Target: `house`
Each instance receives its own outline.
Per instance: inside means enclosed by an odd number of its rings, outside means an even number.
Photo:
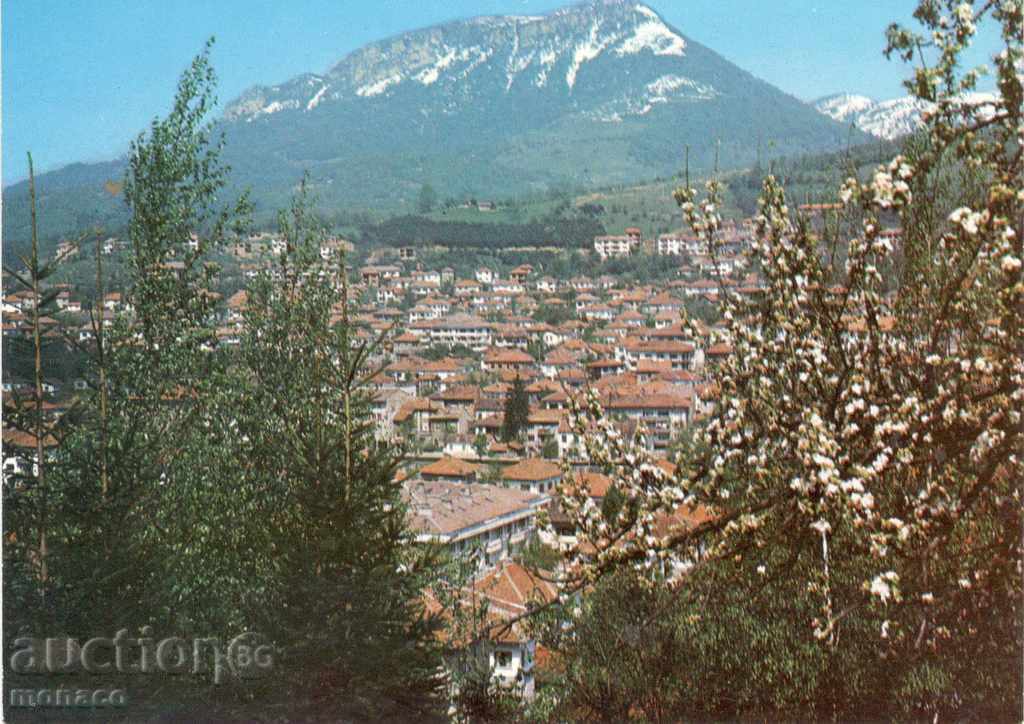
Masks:
[[[667,292],[661,292],[647,299],[642,307],[642,311],[647,314],[656,315],[667,313],[674,316],[677,321],[680,313],[685,307],[682,300],[678,299]]]
[[[62,241],[57,246],[55,250],[55,259],[65,259],[77,255],[79,251],[79,246],[77,243],[70,241]]]
[[[117,311],[122,306],[122,295],[118,292],[110,292],[105,295],[103,301],[103,307],[108,310],[113,311]]]
[[[528,264],[523,264],[513,269],[509,274],[510,279],[520,285],[524,284],[533,271],[533,267]]]
[[[539,450],[546,440],[557,433],[561,421],[565,416],[565,411],[556,409],[538,409],[530,412],[528,416],[528,422],[526,430],[526,437],[529,445],[534,449]]]
[[[473,409],[481,395],[481,391],[478,387],[470,386],[461,386],[448,388],[431,396],[431,399],[444,405],[446,408],[458,410],[469,410]]]
[[[580,317],[589,321],[609,321],[613,319],[615,313],[613,308],[605,304],[593,304],[579,310]]]
[[[437,293],[440,288],[440,282],[427,279],[414,279],[408,284],[408,288],[414,296],[425,296]]]
[[[475,481],[480,470],[480,466],[452,457],[444,457],[428,465],[419,471],[419,475],[426,481],[442,481],[456,483],[469,483]]]
[[[399,267],[391,265],[371,265],[361,268],[360,272],[362,283],[375,286],[399,278],[401,271]]]
[[[587,363],[585,366],[589,379],[595,380],[610,375],[614,375],[624,370],[626,366],[622,361],[614,359],[600,359]]]
[[[520,372],[533,365],[535,361],[530,355],[519,349],[492,349],[485,354],[482,361],[482,369],[485,371],[508,370]]]
[[[553,277],[546,276],[536,280],[536,289],[540,292],[551,294],[553,294],[557,291],[558,283]]]
[[[241,321],[248,301],[248,295],[246,290],[243,289],[236,292],[229,297],[226,302],[227,311],[226,316],[227,321]]]
[[[570,287],[578,293],[592,292],[595,288],[594,282],[587,277],[583,276],[577,276],[570,279]]]
[[[459,280],[454,283],[454,295],[457,297],[470,297],[481,292],[481,283],[473,280]]]
[[[414,435],[427,435],[430,431],[430,424],[431,414],[442,409],[440,404],[424,398],[414,397],[403,402],[397,413],[393,416],[393,424]]]
[[[426,271],[422,270],[417,270],[410,273],[410,277],[412,280],[414,285],[418,283],[434,286],[439,286],[443,280],[440,272],[435,270],[430,270]]]
[[[558,597],[558,588],[543,571],[532,572],[518,563],[511,561],[502,561],[492,570],[473,583],[471,591],[487,600],[488,617],[503,622],[525,614],[534,606],[549,603]],[[505,687],[515,689],[525,701],[533,700],[535,693],[534,670],[536,662],[536,641],[521,626],[513,625],[509,630],[498,629],[502,632],[491,640],[490,662],[495,680]]]
[[[412,397],[408,392],[398,388],[378,389],[373,395],[371,401],[371,409],[376,425],[375,431],[378,438],[391,439],[396,436],[395,419],[399,412]]]
[[[525,292],[525,288],[522,283],[513,279],[505,281],[499,280],[495,280],[492,286],[494,292],[506,296],[510,302],[512,297],[520,295]]]
[[[478,268],[475,273],[475,278],[480,284],[491,285],[495,280],[496,276],[492,270],[485,267]]]
[[[434,321],[429,328],[429,336],[431,344],[442,344],[450,347],[456,345],[463,345],[478,352],[491,344],[492,325],[481,318],[477,316],[465,314],[456,314]]]
[[[630,309],[618,315],[614,320],[616,324],[624,325],[626,327],[644,327],[647,318],[642,314],[632,309]]]
[[[337,258],[340,254],[349,253],[354,251],[354,245],[350,242],[346,240],[338,238],[330,238],[320,245],[319,250],[320,257],[324,261],[329,261],[333,258]]]
[[[702,276],[709,276],[713,277],[726,276],[738,271],[746,266],[746,260],[740,256],[722,254],[715,257],[705,255],[693,256],[692,262]]]
[[[658,237],[655,246],[655,252],[659,255],[668,255],[677,256],[688,255],[692,256],[700,253],[702,249],[702,243],[699,238],[690,235],[670,234],[663,234]]]
[[[38,474],[37,437],[28,432],[5,428],[2,435],[3,445],[3,455],[2,468],[5,486],[10,476],[34,476]],[[43,437],[44,456],[46,451],[56,447],[58,442],[51,434],[47,433]],[[14,485],[21,485],[16,481]]]
[[[477,451],[473,444],[473,442],[467,435],[461,435],[455,437],[446,443],[443,450],[444,455],[457,458],[469,458],[477,456]]]
[[[670,363],[673,369],[682,370],[688,369],[693,362],[696,347],[692,343],[669,339],[654,339],[647,341],[633,337],[624,340],[615,350],[616,358],[634,367],[640,360],[657,361],[666,361]]]
[[[626,394],[613,396],[605,402],[605,411],[614,416],[622,416],[646,427],[649,438],[655,448],[666,448],[690,421],[694,399],[692,395],[680,393],[646,393],[639,391],[634,394]]]
[[[538,494],[546,494],[551,492],[561,481],[562,472],[560,466],[552,461],[536,458],[528,458],[505,468],[501,473],[501,477],[508,487],[516,488]]]
[[[435,375],[438,380],[445,383],[460,375],[466,368],[466,361],[450,357],[446,357],[439,360],[421,362],[419,366],[421,372]]]

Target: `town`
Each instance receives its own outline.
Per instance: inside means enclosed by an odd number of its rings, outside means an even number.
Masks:
[[[696,236],[678,232],[644,240],[638,227],[627,228],[621,236],[596,236],[591,253],[601,260],[645,254],[672,257],[678,264],[677,277],[663,285],[627,286],[608,274],[555,279],[530,263],[505,270],[481,267],[468,279],[456,278],[452,267],[424,268],[414,247],[374,250],[364,265],[349,272],[348,294],[356,314],[349,320],[364,338],[382,334],[382,352],[369,363],[376,371],[369,383],[378,436],[407,446],[402,475],[412,527],[421,540],[440,544],[454,556],[473,557],[479,590],[515,591],[511,599],[495,599],[511,616],[525,611],[535,587],[499,581],[533,580],[533,575],[517,561],[519,552],[539,538],[541,514],[559,523],[554,500],[566,466],[580,474],[599,505],[612,482],[606,475],[572,463],[582,458],[568,416],[569,397],[594,389],[625,435],[633,436],[641,425],[652,450],[670,471],[672,450],[690,426],[713,410],[716,395],[704,372],[729,348],[689,334],[679,320],[689,305],[715,306],[720,293],[759,294],[758,276],[746,270],[743,252],[754,234],[750,220],[728,224],[718,256],[707,256]],[[101,299],[85,300],[68,283],[53,286],[59,316],[40,319],[48,339],[70,338],[87,347],[95,334],[95,319],[109,324],[118,315],[132,315],[120,291],[106,291]],[[495,648],[496,675],[532,696],[533,641],[505,638]],[[281,240],[263,232],[231,249],[245,278],[253,278],[284,250]],[[229,348],[238,343],[248,293],[243,287],[219,302],[218,341]],[[31,337],[31,293],[14,292],[3,296],[4,339]],[[24,473],[32,465],[36,442],[23,432],[4,430],[4,475]],[[54,420],[88,384],[85,379],[47,379],[44,384],[46,416]],[[352,243],[336,238],[321,245],[322,258],[355,250]],[[127,251],[123,242],[108,237],[94,251],[112,259]],[[28,381],[4,377],[3,392],[30,397]],[[512,425],[505,418],[518,395],[524,415]],[[80,251],[62,243],[56,255],[74,257]],[[557,324],[536,320],[553,312]],[[194,242],[185,242],[184,252],[195,251]]]
[[[920,0],[909,17],[842,4],[791,9],[597,0],[550,10],[499,0],[488,17],[452,18],[451,4],[420,3],[390,14],[349,2],[280,12],[229,2],[223,7],[100,12],[91,6],[4,12],[4,37],[24,61],[5,84],[5,170],[1,313],[4,559],[4,720],[207,721],[1020,721],[1022,699],[1024,304],[1021,2]],[[180,51],[201,30],[208,38],[182,71]],[[87,65],[119,46],[133,63]],[[160,82],[181,73],[169,108]],[[73,79],[83,68],[91,81],[87,101]],[[51,98],[76,96],[56,113]],[[137,668],[123,654],[138,645]]]
[[[586,486],[595,505],[602,505],[612,478],[589,465],[570,420],[569,399],[593,390],[625,438],[642,431],[649,451],[670,476],[680,440],[716,408],[716,391],[707,373],[731,348],[711,340],[721,293],[756,298],[764,288],[758,274],[746,266],[754,233],[752,220],[727,221],[712,257],[697,236],[682,232],[645,239],[638,227],[594,238],[592,254],[601,261],[643,254],[673,259],[676,276],[660,284],[629,285],[609,274],[555,278],[529,262],[503,271],[480,266],[470,278],[457,278],[452,267],[424,268],[413,246],[368,251],[365,265],[344,272],[344,286],[354,313],[347,319],[362,339],[381,338],[381,351],[367,363],[375,371],[368,381],[377,437],[405,447],[401,476],[411,527],[421,542],[438,544],[451,556],[472,562],[472,588],[490,599],[492,616],[514,618],[525,613],[539,592],[546,601],[557,597],[555,585],[521,562],[523,552],[535,545],[553,552],[574,533],[555,500],[566,473]],[[59,315],[40,319],[45,336],[57,341],[67,337],[88,348],[98,324],[133,315],[120,291],[106,291],[101,299],[84,300],[66,283],[52,287]],[[537,641],[506,632],[491,644],[495,679],[532,698]],[[230,247],[244,279],[254,278],[285,250],[284,243],[272,233],[261,233]],[[218,301],[217,338],[228,349],[238,344],[248,296],[245,287]],[[26,473],[34,464],[36,440],[23,432],[4,430],[4,475]],[[3,297],[5,339],[31,337],[31,293],[17,291]],[[77,379],[45,379],[43,410],[54,421],[89,382]],[[681,508],[660,522],[667,529],[708,519],[709,511]],[[324,262],[357,252],[353,243],[334,237],[320,245]],[[112,259],[127,251],[122,241],[108,237],[94,251]],[[32,396],[29,382],[5,377],[4,393]],[[702,335],[692,335],[680,319],[703,309]],[[833,205],[806,205],[800,211],[813,217],[834,210]],[[80,250],[62,243],[56,255],[73,258]],[[196,251],[195,241],[185,241],[183,253]],[[898,240],[898,228],[883,233]]]

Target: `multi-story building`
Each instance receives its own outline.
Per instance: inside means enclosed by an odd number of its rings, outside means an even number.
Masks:
[[[533,493],[485,484],[466,484],[442,480],[409,479],[404,485],[404,495],[409,511],[409,522],[419,541],[441,543],[454,555],[475,558],[481,568],[488,568],[508,559],[527,542],[536,530],[536,519],[547,498]]]
[[[617,257],[625,257],[630,255],[634,246],[631,237],[624,235],[603,235],[594,237],[594,250],[602,260]]]
[[[455,314],[443,319],[437,320],[430,325],[429,332],[429,337],[431,344],[441,344],[449,346],[462,345],[474,350],[479,351],[491,345],[492,337],[492,325],[479,317],[465,314]]]

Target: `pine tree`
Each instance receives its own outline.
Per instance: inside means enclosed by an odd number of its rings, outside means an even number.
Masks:
[[[428,213],[432,211],[436,205],[437,201],[437,194],[433,187],[428,183],[424,183],[421,187],[417,199],[417,210],[422,214]]]
[[[264,490],[272,501],[266,522],[274,551],[263,594],[248,614],[279,652],[269,686],[294,716],[296,703],[311,715],[338,717],[412,717],[436,705],[440,653],[434,636],[438,622],[425,613],[420,595],[433,575],[434,557],[418,548],[407,525],[401,485],[395,475],[402,451],[391,442],[377,439],[365,380],[372,372],[365,363],[380,343],[359,342],[348,314],[346,270],[342,257],[325,264],[318,251],[325,234],[312,224],[306,198],[302,194],[279,222],[286,245],[272,276],[266,273],[250,287],[239,363],[232,373],[241,380],[235,392],[241,457],[246,461],[243,488]]]
[[[22,433],[13,439],[4,438],[5,453],[15,452],[27,468],[19,473],[4,473],[4,528],[10,534],[5,547],[5,562],[11,574],[4,581],[11,583],[9,603],[5,607],[13,631],[33,617],[38,621],[45,618],[53,609],[51,566],[52,531],[59,524],[55,521],[59,498],[51,471],[58,441],[55,426],[44,416],[44,356],[53,352],[52,334],[57,292],[46,288],[46,280],[53,275],[62,261],[61,257],[45,262],[40,258],[37,219],[36,190],[32,155],[28,154],[31,247],[29,255],[20,257],[23,269],[16,269],[5,266],[4,270],[28,296],[30,306],[31,341],[15,339],[8,342],[17,348],[25,346],[33,361],[31,398],[23,400],[15,394],[12,405],[4,412],[4,429]]]
[[[506,443],[518,438],[528,425],[529,409],[529,399],[522,379],[517,375],[514,380],[512,388],[506,397],[504,411],[504,418],[502,428],[502,440]]]

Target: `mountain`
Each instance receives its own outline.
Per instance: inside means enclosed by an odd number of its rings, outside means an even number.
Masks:
[[[857,129],[876,137],[891,140],[911,133],[922,125],[921,114],[932,106],[928,102],[909,96],[882,101],[876,101],[865,96],[848,94],[836,94],[813,101],[813,106],[822,114],[848,125],[852,123]]]
[[[220,124],[227,138],[226,155],[237,187],[251,186],[259,213],[284,205],[305,170],[324,207],[410,210],[422,185],[429,182],[441,197],[497,198],[558,189],[615,184],[677,173],[682,163],[684,147],[689,146],[692,169],[707,170],[717,161],[724,168],[749,165],[763,146],[778,155],[835,149],[847,141],[846,127],[738,67],[668,24],[649,6],[623,0],[594,0],[540,16],[477,17],[410,32],[356,49],[323,74],[304,74],[278,85],[254,87],[226,106]],[[41,189],[56,185],[48,174],[38,180]],[[82,192],[90,204],[103,203]]]
[[[848,126],[852,124],[859,130],[876,137],[891,140],[907,135],[923,126],[922,114],[933,109],[934,104],[909,96],[882,101],[876,101],[865,96],[842,93],[817,99],[812,105],[821,113]],[[962,103],[974,105],[980,117],[991,116],[993,105],[999,96],[992,92],[977,91],[965,94],[959,98]]]

